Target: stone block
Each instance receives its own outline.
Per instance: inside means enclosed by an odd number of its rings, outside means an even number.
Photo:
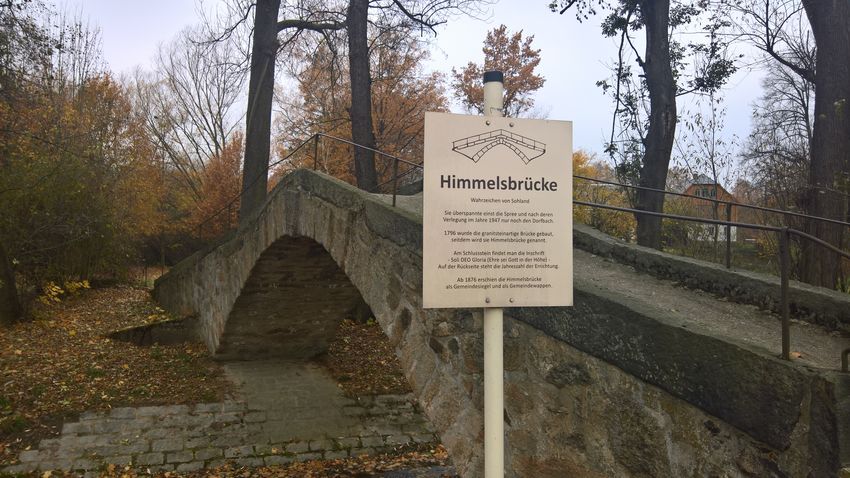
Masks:
[[[205,448],[205,449],[194,450],[194,459],[199,461],[203,461],[215,458],[219,458],[223,457],[223,453],[222,449],[218,448]]]
[[[128,455],[117,455],[115,456],[111,456],[105,457],[100,461],[104,464],[112,464],[118,466],[130,465],[133,461],[132,456]]]
[[[210,442],[212,446],[219,447],[231,447],[243,444],[245,438],[239,435],[225,434],[211,438],[213,439]]]
[[[121,454],[131,454],[142,453],[150,451],[150,443],[146,440],[136,440],[120,444],[117,451]]]
[[[136,409],[136,417],[160,417],[165,415],[165,407],[157,406],[151,406],[149,407],[141,407]]]
[[[335,444],[332,440],[328,439],[322,439],[318,440],[309,440],[309,451],[317,451],[332,450],[336,448]]]
[[[0,469],[3,474],[13,475],[22,474],[28,473],[34,471],[33,465],[29,464],[16,464]]]
[[[364,416],[371,412],[371,410],[367,411],[367,409],[362,407],[356,406],[346,406],[342,409],[344,416],[359,417]]]
[[[355,457],[365,455],[373,455],[377,453],[377,449],[374,447],[361,447],[357,448],[350,449],[350,456]],[[381,449],[383,446],[381,444]]]
[[[297,442],[293,442],[286,445],[286,453],[293,453],[297,454],[306,452],[310,450],[308,441],[301,441]]]
[[[266,421],[267,417],[266,416],[266,412],[262,411],[252,411],[246,413],[243,417],[243,421],[246,423],[258,423]]]
[[[212,420],[214,424],[219,423],[223,424],[232,423],[238,423],[242,421],[243,414],[240,412],[224,412],[220,413],[216,413],[212,415]]]
[[[92,422],[92,429],[91,433],[100,435],[109,434],[116,434],[121,432],[125,425],[125,421],[121,420],[105,419]]]
[[[263,466],[264,462],[263,458],[257,457],[250,457],[246,458],[239,458],[232,461],[238,466],[247,467],[256,467]]]
[[[434,434],[430,433],[417,433],[410,435],[411,440],[415,443],[423,444],[432,443],[439,443],[439,439]]]
[[[222,412],[243,412],[247,410],[247,405],[243,402],[224,402],[222,405]]]
[[[350,455],[347,450],[329,450],[324,452],[323,457],[325,460],[329,460],[342,459],[346,458]]]
[[[194,459],[194,455],[192,451],[185,450],[187,451],[179,451],[172,453],[167,453],[165,459],[166,463],[183,463],[192,461]]]
[[[62,427],[62,435],[81,435],[88,434],[92,433],[93,429],[91,421],[84,422],[76,422],[64,423]]]
[[[385,443],[390,446],[407,444],[413,442],[413,441],[409,436],[405,435],[395,434],[397,435],[391,435],[386,437]]]
[[[224,454],[225,458],[234,458],[250,456],[254,455],[254,447],[250,445],[241,446],[228,448],[224,450]]]
[[[142,432],[141,436],[148,439],[161,439],[173,436],[177,433],[177,429],[173,428],[155,427],[157,428],[151,428]]]
[[[94,411],[87,411],[82,413],[79,417],[80,421],[98,420],[104,417],[101,413]]]
[[[152,473],[165,472],[173,471],[174,469],[174,465],[170,464],[164,464],[160,465],[155,465],[147,467],[146,470],[147,472],[148,470]]]
[[[206,414],[191,415],[183,417],[183,425],[184,429],[189,430],[200,428],[205,429],[209,428],[214,422],[214,413],[204,413]]]
[[[264,464],[267,466],[285,465],[293,462],[296,459],[292,456],[288,455],[273,455],[269,456],[265,456],[263,459]]]
[[[189,407],[186,405],[166,405],[168,406],[154,407],[160,409],[160,415],[184,415],[189,413]]]
[[[136,464],[141,465],[159,465],[164,463],[164,454],[160,452],[152,452],[138,455],[136,459]]]
[[[354,448],[361,446],[359,437],[343,437],[335,439],[339,448],[343,449],[347,449]]]
[[[20,452],[18,458],[20,462],[25,463],[38,461],[42,458],[41,453],[37,450],[27,450]]]
[[[272,445],[266,444],[253,445],[253,454],[257,456],[262,456],[274,454],[272,452]],[[274,447],[278,450],[282,450],[286,447],[280,446],[282,447]]]
[[[184,443],[185,448],[188,449],[205,448],[211,446],[211,442],[214,436],[205,435],[186,439]]]
[[[382,436],[376,435],[371,435],[369,436],[364,436],[360,437],[361,447],[367,448],[372,447],[380,447],[384,446],[384,441]]]
[[[322,454],[317,452],[307,452],[305,453],[301,453],[296,455],[296,459],[299,461],[318,460],[322,458]]]
[[[39,468],[42,470],[63,471],[71,471],[73,468],[73,460],[69,459],[57,459],[55,460],[45,461],[41,463]]]
[[[132,419],[136,417],[136,408],[126,407],[121,407],[119,408],[115,408],[110,411],[109,416],[115,419]]]
[[[202,404],[197,404],[192,408],[192,413],[196,414],[207,413],[222,412],[224,405],[221,403],[200,403]]]
[[[151,442],[151,451],[155,452],[168,451],[178,451],[184,449],[184,440],[180,438],[167,438],[155,440]]]
[[[39,445],[40,450],[45,451],[54,451],[59,449],[61,445],[60,439],[53,438],[51,439],[45,439],[40,442]]]
[[[196,461],[192,462],[182,463],[176,465],[175,471],[180,472],[190,472],[200,470],[204,468],[204,462],[200,461]]]

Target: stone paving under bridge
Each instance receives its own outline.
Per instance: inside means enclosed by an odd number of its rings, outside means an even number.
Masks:
[[[65,423],[60,437],[41,441],[37,449],[21,452],[20,463],[0,471],[18,473],[46,470],[90,472],[102,469],[108,464],[132,466],[153,471],[190,471],[217,466],[229,461],[241,466],[276,465],[311,459],[332,459],[383,452],[404,444],[437,443],[437,438],[410,395],[386,395],[356,399],[346,397],[323,367],[314,363],[277,360],[224,363],[226,373],[238,386],[239,394],[234,401],[206,404],[116,408],[108,412],[86,412],[75,422]]]

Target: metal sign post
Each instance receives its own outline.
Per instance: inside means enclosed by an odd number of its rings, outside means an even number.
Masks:
[[[483,308],[484,372],[484,434],[485,456],[485,478],[500,478],[504,476],[504,420],[503,347],[503,309],[499,307]],[[484,72],[484,116],[503,116],[503,73],[499,71]]]
[[[503,333],[503,307],[572,306],[572,179],[571,175],[572,125],[567,121],[503,118],[503,76],[501,72],[487,72],[484,76],[484,116],[429,112],[425,116],[425,166],[423,180],[423,309],[483,307],[484,386],[484,478],[502,478],[505,471]]]

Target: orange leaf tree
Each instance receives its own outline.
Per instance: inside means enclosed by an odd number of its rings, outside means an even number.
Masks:
[[[429,54],[418,41],[396,34],[386,33],[372,41],[371,57],[372,81],[372,112],[378,150],[414,162],[422,162],[424,131],[424,112],[429,111],[447,111],[447,104],[441,75],[437,73],[425,73],[422,66]],[[326,42],[303,48],[291,70],[298,85],[298,94],[283,108],[284,112],[278,119],[278,155],[282,157],[314,133],[319,132],[350,140],[350,91],[346,66],[335,60]],[[298,167],[312,167],[315,161],[321,171],[350,182],[354,182],[353,153],[351,145],[323,137],[317,158],[313,158],[313,147],[306,148],[306,154],[296,155],[281,164],[282,172]],[[376,155],[376,166],[380,184],[389,181],[392,175],[392,160],[385,156]],[[402,164],[399,169],[403,173],[407,168]]]
[[[484,65],[471,62],[459,70],[453,69],[451,85],[456,99],[470,112],[483,113],[483,88],[482,79],[484,71],[499,70],[504,73],[504,114],[510,117],[520,117],[532,112],[534,104],[533,94],[544,85],[545,77],[535,72],[540,62],[540,50],[532,48],[534,35],[523,37],[523,30],[511,34],[503,24],[487,33],[482,50],[484,54]]]

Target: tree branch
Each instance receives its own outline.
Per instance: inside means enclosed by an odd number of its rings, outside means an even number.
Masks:
[[[579,0],[570,0],[567,4],[567,5],[562,8],[559,13],[559,14],[563,15],[570,7],[578,1]]]
[[[299,19],[290,19],[278,21],[277,26],[278,31],[296,28],[300,30],[308,30],[318,32],[322,32],[330,30],[340,30],[346,28],[346,23],[344,22],[335,21],[317,22]]]
[[[435,26],[445,23],[445,21],[437,22],[430,22],[426,20],[422,14],[415,14],[411,12],[402,4],[400,0],[393,0],[393,4],[408,18],[412,21],[421,25],[429,28],[436,34]]]

